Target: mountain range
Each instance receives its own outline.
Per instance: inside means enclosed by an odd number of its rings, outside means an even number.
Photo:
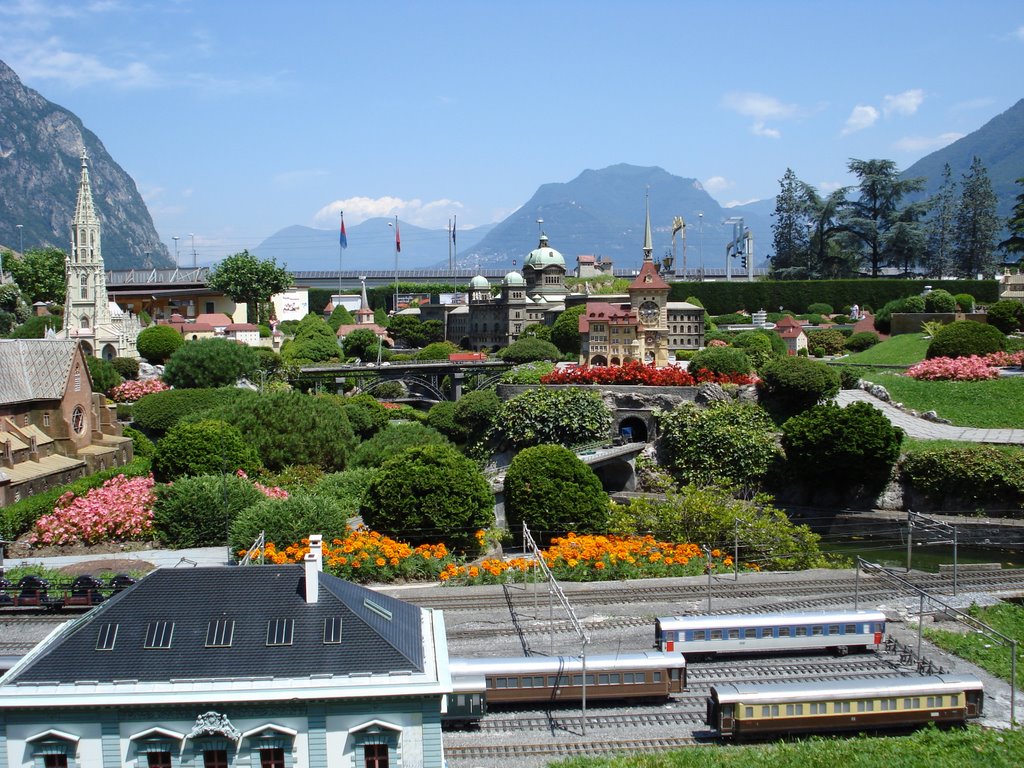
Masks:
[[[0,60],[0,245],[16,250],[52,246],[67,251],[70,245],[70,233],[81,169],[81,152],[83,145],[90,159],[90,174],[96,209],[102,223],[102,248],[105,265],[110,269],[150,266],[173,266],[173,260],[156,231],[150,214],[132,178],[111,158],[99,138],[85,127],[77,116],[23,85],[14,71]]]

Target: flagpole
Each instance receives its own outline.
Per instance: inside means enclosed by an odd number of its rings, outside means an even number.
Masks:
[[[394,314],[398,315],[398,260],[400,248],[399,229],[398,217],[396,214],[395,219],[395,263],[394,286]]]
[[[339,302],[342,294],[342,257],[345,245],[344,244],[344,229],[343,210],[340,213],[340,228],[339,243],[339,274],[338,278],[339,282],[338,286]]]
[[[456,240],[457,224],[457,213],[453,218],[453,225],[451,235],[452,250],[456,259],[457,257],[457,244]],[[450,268],[454,271],[455,267],[453,261],[450,265]]]
[[[448,247],[449,255],[448,266],[450,273],[452,269],[452,235],[453,231],[452,226],[452,221],[450,217],[448,224]]]

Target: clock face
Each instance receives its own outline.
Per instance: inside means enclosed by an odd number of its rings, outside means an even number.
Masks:
[[[658,320],[660,313],[660,308],[654,301],[645,301],[640,305],[638,313],[640,321],[646,324],[653,324]]]

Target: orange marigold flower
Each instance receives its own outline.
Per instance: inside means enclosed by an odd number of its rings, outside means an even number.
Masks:
[[[375,562],[378,567],[382,567],[386,565],[387,561],[382,557],[377,557],[379,558],[376,558]]]

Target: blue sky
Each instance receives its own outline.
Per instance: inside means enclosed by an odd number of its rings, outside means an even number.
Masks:
[[[178,234],[183,264],[193,235],[200,263],[212,262],[294,224],[336,229],[342,207],[349,227],[369,217],[394,215],[420,226],[443,228],[454,214],[461,228],[499,221],[527,201],[541,183],[570,181],[584,170],[616,164],[657,165],[678,176],[697,178],[721,204],[774,197],[786,168],[825,192],[850,181],[845,169],[848,158],[892,158],[901,168],[977,128],[1024,97],[1024,5],[1019,0],[811,2],[746,2],[521,0],[349,2],[234,0],[67,0],[0,0],[0,55],[29,87],[76,113],[136,181],[166,245]]]

